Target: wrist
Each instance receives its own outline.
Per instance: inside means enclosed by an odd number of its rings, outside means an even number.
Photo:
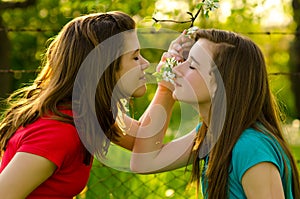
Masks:
[[[163,81],[162,81],[158,83],[158,85],[157,89],[162,92],[169,93],[171,95],[172,95],[174,90],[174,86],[167,82]]]

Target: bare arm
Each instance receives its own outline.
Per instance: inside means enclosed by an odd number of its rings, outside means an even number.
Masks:
[[[13,158],[7,166],[0,175],[0,195],[2,199],[17,199],[24,198],[28,195],[48,178],[52,175],[56,168],[56,165],[52,162],[45,158],[37,155],[22,152],[18,152]]]
[[[120,137],[119,136],[118,141],[114,142],[116,144],[128,150],[132,151],[133,149],[133,148],[135,141],[135,137],[131,135],[124,133],[126,134],[124,134],[120,132],[118,133]],[[132,121],[132,122],[136,123],[133,121]]]
[[[164,82],[159,84],[154,97],[147,109],[138,121],[125,115],[124,115],[123,119],[125,123],[125,127],[124,132],[119,134],[121,136],[116,144],[133,151],[131,162],[131,168],[137,172],[159,172],[165,170],[174,169],[186,165],[188,160],[194,138],[195,132],[191,132],[189,136],[185,136],[170,143],[165,145],[163,144],[163,140],[168,127],[175,101],[172,96],[173,89],[173,85]],[[167,57],[176,57],[182,59],[184,50],[189,50],[192,45],[191,40],[183,33],[177,39],[172,42],[168,52],[164,53],[162,60],[157,67],[158,71]],[[141,162],[145,163],[149,162],[147,171],[144,171],[144,166]],[[174,149],[178,149],[176,153],[172,153]],[[161,165],[162,159],[164,163]]]
[[[172,96],[173,89],[173,85],[167,84],[163,82],[159,85],[153,100],[147,110],[143,115],[134,129],[133,137],[134,135],[136,137],[131,158],[131,170],[140,173],[154,173],[166,171],[179,168],[187,165],[190,157],[191,148],[192,148],[195,136],[195,130],[188,134],[167,144],[163,144],[163,140],[172,114],[172,109],[175,101]],[[185,30],[177,39],[172,42],[168,52],[163,55],[161,64],[167,57],[175,57],[179,59],[183,59],[183,51],[188,49],[189,50],[192,44],[190,40],[185,35]],[[157,68],[160,69],[161,65],[159,64]]]
[[[194,130],[188,134],[184,136],[162,146],[160,150],[145,152],[139,152],[138,147],[134,148],[134,151],[131,158],[131,170],[134,172],[147,174],[145,173],[157,173],[171,170],[180,168],[187,165],[187,164],[191,163],[192,158],[190,158],[192,148],[195,135]],[[136,139],[137,145],[141,146],[149,141],[146,139]]]
[[[136,136],[135,142],[131,159],[131,167],[132,171],[140,173],[154,173],[166,171],[179,168],[187,165],[196,132],[193,131],[186,135],[167,144],[163,144],[163,140],[168,126],[171,115],[174,102],[171,91],[163,86],[159,86],[154,98],[149,107],[139,122],[135,127],[136,132],[134,136]]]
[[[172,91],[165,87],[166,86],[159,85],[155,95],[147,109],[143,114],[139,120],[136,120],[126,115],[124,115],[123,119],[125,124],[125,128],[123,133],[119,133],[120,137],[116,143],[114,143],[118,145],[129,150],[133,150],[135,143],[136,139],[138,132],[143,132],[138,134],[139,136],[146,137],[151,137],[156,134],[157,141],[161,141],[161,143],[168,126],[170,118],[171,118],[172,110],[175,101],[172,96]],[[147,149],[145,145],[141,150]],[[161,147],[159,144],[157,149]],[[152,143],[147,143],[150,144],[152,147]]]
[[[248,199],[284,199],[284,193],[280,176],[278,169],[274,164],[267,162],[263,162],[252,167],[248,170],[246,172],[243,176],[242,179],[242,185],[246,195]]]

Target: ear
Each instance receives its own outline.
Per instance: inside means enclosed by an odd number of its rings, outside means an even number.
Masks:
[[[217,90],[217,83],[215,73],[215,71],[219,70],[218,69],[216,65],[213,65],[209,71],[209,77],[210,77],[209,81],[210,87],[209,85],[209,90],[211,98],[214,98],[216,90]]]
[[[116,70],[115,76],[117,80],[119,80],[121,76],[120,71],[119,69],[117,72]]]
[[[122,75],[121,72],[123,68],[122,66],[123,58],[124,55],[122,55],[117,62],[116,60],[114,64],[118,64],[118,68],[116,68],[114,69],[115,73],[115,77],[117,81],[121,78]]]

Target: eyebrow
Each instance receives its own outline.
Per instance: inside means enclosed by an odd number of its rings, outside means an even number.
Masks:
[[[136,49],[136,50],[131,53],[133,54],[138,53],[140,50],[141,49]]]
[[[200,63],[192,56],[190,56],[193,61],[198,65],[200,66]]]

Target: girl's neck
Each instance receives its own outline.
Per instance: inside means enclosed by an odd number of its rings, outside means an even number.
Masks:
[[[207,124],[209,124],[209,115],[210,111],[211,103],[205,103],[201,104],[198,104],[193,107],[199,112],[199,114],[203,121]]]

